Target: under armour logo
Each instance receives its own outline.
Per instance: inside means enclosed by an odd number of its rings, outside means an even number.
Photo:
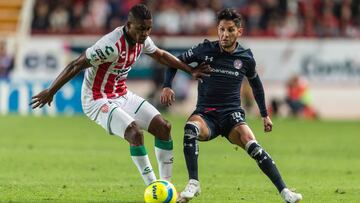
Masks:
[[[213,61],[213,57],[205,56],[205,61],[213,62],[211,61]]]

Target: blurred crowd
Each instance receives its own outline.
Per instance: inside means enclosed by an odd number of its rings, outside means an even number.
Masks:
[[[13,68],[14,63],[12,55],[8,54],[6,47],[7,46],[5,41],[0,41],[0,80],[8,78],[8,77],[10,73]]]
[[[240,11],[244,18],[245,36],[252,36],[289,38],[294,37],[360,37],[360,0],[235,0],[154,0],[150,1],[132,0],[36,0],[33,14],[32,33],[78,34],[103,34],[126,22],[127,13],[132,6],[137,3],[146,3],[153,12],[154,21],[153,34],[188,35],[216,35],[216,12],[223,8],[234,8]]]

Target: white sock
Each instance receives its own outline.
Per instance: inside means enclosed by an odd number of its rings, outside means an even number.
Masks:
[[[172,174],[173,158],[173,145],[172,140],[168,141],[166,141],[155,139],[155,152],[158,164],[159,169],[159,173],[160,179],[165,180],[171,181]]]
[[[131,153],[131,157],[133,161],[138,169],[146,185],[148,185],[155,181],[156,181],[156,177],[152,167],[145,148],[144,146],[137,146],[135,147],[131,146],[130,149]]]

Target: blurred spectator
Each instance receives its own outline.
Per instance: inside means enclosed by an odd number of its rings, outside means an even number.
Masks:
[[[199,0],[197,0],[196,3],[197,5],[195,10],[194,8],[195,22],[196,32],[200,34],[203,33],[208,33],[210,28],[214,25],[215,25],[216,19],[216,13],[208,6],[210,6],[209,1]]]
[[[360,0],[266,0],[162,0],[156,1],[144,0],[37,0],[34,7],[34,17],[32,23],[33,33],[91,33],[98,34],[110,31],[116,27],[126,22],[126,14],[131,6],[141,2],[145,3],[153,10],[154,20],[153,34],[180,35],[216,35],[215,25],[216,21],[215,16],[217,11],[225,7],[230,7],[240,10],[245,20],[246,31],[245,35],[251,36],[291,38],[295,37],[360,37]]]
[[[314,119],[318,117],[317,113],[312,105],[312,100],[310,91],[306,80],[298,75],[295,75],[289,79],[286,84],[286,96],[285,100],[277,99],[272,99],[271,104],[270,111],[272,115],[276,116],[280,113],[280,109],[285,103],[288,108],[291,116],[310,119]]]
[[[288,80],[287,85],[287,93],[286,102],[290,110],[292,115],[300,117],[309,118],[316,118],[317,116],[315,111],[312,106],[312,100],[310,92],[308,86],[307,81],[299,76],[300,75],[295,75]]]
[[[38,0],[35,5],[34,8],[34,14],[32,24],[32,29],[37,30],[47,31],[49,27],[49,6],[46,0]]]
[[[6,43],[3,41],[1,41],[0,44],[0,79],[2,78],[6,78],[10,75],[9,74],[13,67],[13,59],[8,53],[7,55],[6,47]]]
[[[70,21],[70,16],[66,8],[62,5],[57,5],[53,12],[50,14],[49,18],[50,24],[50,28],[51,32],[55,32],[64,33],[69,31],[69,26],[70,24],[69,19]]]
[[[154,29],[158,31],[159,32],[169,34],[176,34],[181,32],[181,24],[182,18],[181,20],[180,12],[177,10],[178,4],[176,1],[172,1],[165,3],[165,1],[161,3],[160,4],[158,8],[160,9],[152,15],[154,15]]]
[[[107,1],[105,0],[93,0],[89,2],[89,6],[88,11],[84,16],[82,20],[82,24],[85,30],[97,30],[102,32],[106,25],[108,18],[110,15],[111,8]]]

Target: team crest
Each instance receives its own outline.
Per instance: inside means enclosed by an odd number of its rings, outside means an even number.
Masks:
[[[109,106],[106,104],[105,104],[101,107],[101,111],[104,113],[108,113],[109,109]]]
[[[234,62],[234,68],[239,69],[241,69],[243,65],[242,61],[238,59],[237,58]]]

